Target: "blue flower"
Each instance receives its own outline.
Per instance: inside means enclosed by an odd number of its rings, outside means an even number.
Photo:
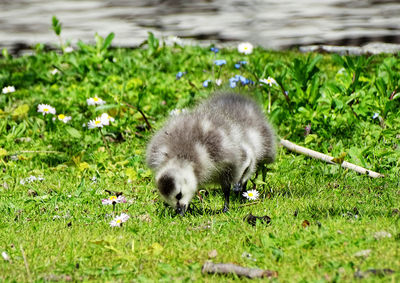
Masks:
[[[239,61],[239,62],[235,64],[235,68],[238,69],[243,65],[247,64],[247,61]]]
[[[221,66],[226,64],[226,60],[221,59],[219,60],[215,60],[214,63],[215,65],[220,66]]]
[[[211,81],[212,80],[205,80],[203,83],[203,87],[208,87],[208,86]]]
[[[379,113],[374,113],[372,118],[375,119],[379,117]]]
[[[176,75],[176,79],[178,80],[186,73],[182,72],[178,72]]]
[[[210,50],[215,53],[218,53],[219,52],[219,48],[213,47],[212,46]]]
[[[248,79],[247,79],[244,77],[240,75],[235,75],[235,79],[236,77],[237,81],[240,81],[242,85],[246,85],[248,83]]]
[[[244,77],[240,75],[235,75],[235,76],[229,79],[231,89],[237,86],[237,82],[238,83],[240,82],[242,86],[244,86],[249,84],[253,84],[255,83],[251,80]]]

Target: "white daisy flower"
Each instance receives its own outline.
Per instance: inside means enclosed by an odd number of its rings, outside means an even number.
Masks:
[[[64,53],[70,53],[74,51],[73,47],[69,46],[67,46],[66,48],[65,46]]]
[[[72,118],[71,116],[66,116],[63,114],[59,114],[57,117],[59,120],[65,123],[69,122]]]
[[[245,54],[246,55],[251,54],[253,50],[253,45],[251,43],[247,42],[243,42],[238,45],[238,52],[241,53]]]
[[[184,44],[182,40],[182,39],[177,36],[168,36],[168,37],[165,41],[166,45],[172,45],[176,44],[180,46],[184,46]]]
[[[125,197],[121,195],[117,197],[115,196],[110,196],[109,198],[105,199],[102,200],[102,204],[105,205],[110,205],[118,203],[125,203],[127,202]]]
[[[1,254],[4,260],[6,261],[10,261],[10,257],[4,250]]]
[[[44,178],[40,176],[39,177],[33,176],[35,175],[31,175],[28,177],[20,180],[20,184],[23,185],[27,183],[31,183],[37,181],[43,181],[44,179]]]
[[[269,77],[267,79],[263,78],[265,79],[261,79],[259,80],[260,82],[265,84],[271,86],[274,84],[277,85],[277,83],[273,78]]]
[[[105,101],[100,98],[96,96],[95,97],[87,99],[87,104],[90,105],[102,105],[106,103]]]
[[[113,227],[119,227],[130,218],[130,216],[124,213],[122,213],[122,214],[116,217],[110,222],[110,226]]]
[[[104,113],[100,116],[100,120],[101,120],[103,125],[107,125],[108,126],[110,122],[114,122],[115,120],[114,118],[110,116],[106,113]]]
[[[10,158],[10,159],[14,161],[18,161],[19,159],[19,157],[18,156],[14,154],[15,155],[11,155]]]
[[[248,191],[243,193],[243,196],[250,200],[254,200],[258,199],[259,195],[259,192],[256,190],[250,190]]]
[[[47,114],[54,114],[55,116],[56,112],[55,108],[47,104],[40,104],[39,103],[37,112],[43,113],[43,116]]]
[[[59,73],[59,70],[55,68],[53,70],[52,69],[50,73],[53,75],[55,75]]]
[[[37,180],[38,180],[36,176],[31,175],[31,177],[30,175],[27,179],[28,182],[33,182]]]
[[[4,87],[2,90],[3,95],[4,94],[11,93],[15,92],[15,87],[13,86],[6,86],[8,87]]]
[[[100,117],[98,117],[94,120],[92,120],[88,122],[88,129],[98,128],[102,128],[103,126],[103,125],[102,121]]]

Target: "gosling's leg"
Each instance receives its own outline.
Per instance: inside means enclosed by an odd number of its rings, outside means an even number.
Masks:
[[[225,212],[229,211],[229,205],[230,189],[231,185],[226,183],[224,183],[221,185],[224,195],[225,202],[224,203],[224,207],[222,211],[222,212],[226,213]]]

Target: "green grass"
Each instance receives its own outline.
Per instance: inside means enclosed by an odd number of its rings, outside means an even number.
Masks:
[[[235,263],[244,266],[275,270],[279,275],[275,282],[352,282],[357,271],[392,269],[396,273],[383,275],[370,274],[362,282],[395,282],[400,280],[400,194],[399,161],[400,107],[398,95],[400,61],[397,55],[372,57],[368,63],[354,57],[343,57],[347,64],[329,55],[301,54],[294,51],[274,52],[257,48],[252,55],[244,56],[233,50],[222,49],[215,58],[227,60],[227,66],[213,68],[214,53],[203,47],[162,47],[149,36],[149,47],[131,50],[99,48],[82,44],[79,49],[71,53],[44,52],[39,44],[34,55],[19,58],[3,57],[0,61],[0,87],[14,85],[17,92],[0,95],[0,251],[9,254],[10,262],[0,258],[0,281],[170,281],[174,280],[210,282],[240,280],[235,276],[201,274],[202,264],[206,261]],[[258,179],[256,183],[261,195],[260,201],[252,204],[240,197],[232,196],[230,213],[216,214],[211,212],[223,208],[223,197],[220,189],[212,186],[201,192],[203,200],[195,199],[196,211],[183,217],[178,216],[161,202],[145,162],[145,147],[153,132],[160,127],[171,109],[190,107],[216,90],[230,90],[228,79],[239,73],[253,81],[270,76],[276,78],[279,85],[271,88],[257,85],[239,86],[234,90],[253,94],[268,111],[268,91],[272,98],[270,118],[279,135],[302,145],[336,156],[343,152],[347,153],[346,160],[385,174],[386,178],[374,179],[279,149],[277,161],[270,167],[265,185]],[[115,205],[115,214],[126,212],[131,218],[121,227],[110,227],[113,211],[112,206],[102,205],[101,200],[109,196],[106,190],[123,193],[129,202]],[[109,156],[100,131],[81,126],[106,111],[117,120],[102,130],[113,159]],[[39,103],[48,103],[62,113],[72,116],[70,123],[64,124],[36,112]],[[249,214],[271,217],[271,224],[257,223],[254,227],[243,220]],[[103,107],[87,106],[86,99],[97,95],[107,102]],[[211,84],[207,89],[202,86],[203,81],[219,77],[224,81],[221,87]],[[155,130],[148,130],[142,116],[135,109],[127,107],[124,102],[141,109]],[[43,176],[44,180],[23,185],[19,182],[30,175]],[[376,239],[375,232],[385,231],[391,234],[390,238]],[[244,59],[249,63],[237,71],[233,64]],[[370,249],[368,257],[357,257],[356,252]],[[304,127],[310,123],[312,128],[311,134],[304,137]],[[290,104],[283,98],[282,89],[289,90]],[[218,256],[210,259],[208,253],[215,249]],[[187,72],[180,80],[175,77],[179,71]],[[50,73],[55,67],[61,71],[56,76]],[[371,118],[374,113],[380,113],[380,119]],[[352,79],[358,71],[360,80]],[[306,219],[311,225],[302,225]]]

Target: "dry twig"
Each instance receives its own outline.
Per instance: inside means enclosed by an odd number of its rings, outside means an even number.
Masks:
[[[334,157],[303,147],[295,144],[287,140],[281,139],[280,142],[284,147],[291,151],[305,155],[314,158],[322,160],[330,164],[336,164],[334,161]],[[344,168],[353,170],[361,174],[366,174],[371,177],[375,178],[380,177],[385,177],[382,174],[375,172],[345,161],[339,164]]]
[[[244,267],[230,263],[214,263],[207,261],[202,268],[202,273],[206,273],[229,274],[235,274],[239,276],[244,276],[250,278],[278,277],[278,273],[276,271],[259,269],[249,268]]]
[[[53,151],[43,151],[37,150],[39,151],[35,150],[21,150],[23,151],[19,151],[12,153],[7,154],[8,156],[12,156],[20,154],[29,153],[46,154],[65,154],[65,152]]]
[[[130,108],[137,110],[141,115],[145,121],[146,124],[149,130],[153,129],[152,128],[151,125],[148,120],[146,116],[143,111],[139,108],[132,105],[126,102],[123,103]]]
[[[21,254],[22,254],[26,270],[29,283],[30,282],[32,282],[31,277],[31,275],[27,259],[24,251],[22,245],[20,245]]]

